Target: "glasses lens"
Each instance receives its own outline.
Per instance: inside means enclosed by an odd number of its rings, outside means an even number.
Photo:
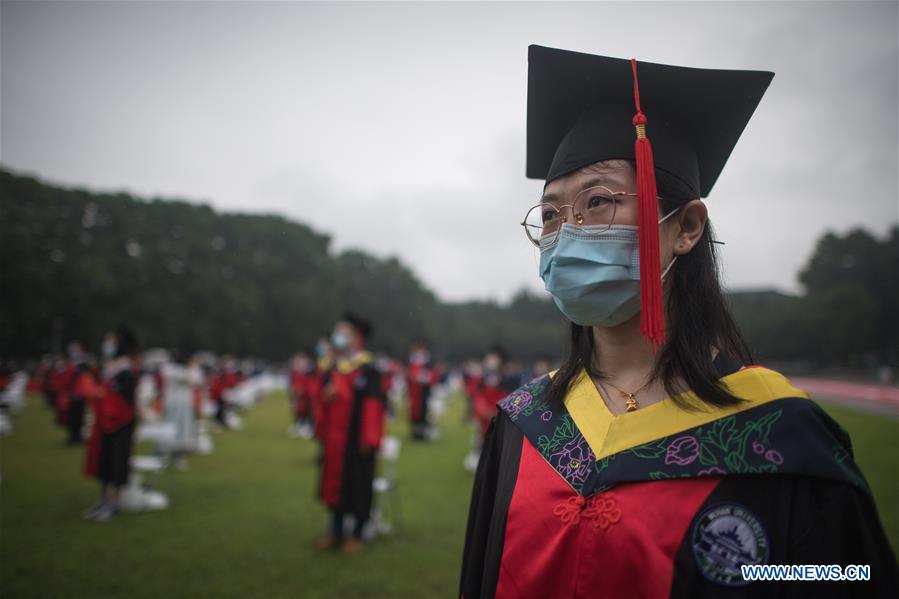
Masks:
[[[575,222],[585,225],[602,225],[611,226],[614,222],[617,204],[616,197],[607,189],[603,187],[596,187],[583,190],[576,198],[573,209]]]
[[[529,239],[536,245],[540,246],[540,240],[543,236],[555,233],[559,228],[561,221],[558,213],[552,205],[548,204],[543,204],[532,207],[527,213],[523,223]]]

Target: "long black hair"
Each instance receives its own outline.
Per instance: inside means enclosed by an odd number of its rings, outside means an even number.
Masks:
[[[678,257],[667,276],[669,291],[666,309],[668,326],[665,344],[660,349],[651,375],[651,380],[662,379],[667,394],[683,409],[693,409],[697,407],[677,395],[690,390],[705,403],[720,407],[733,405],[743,401],[729,392],[718,380],[718,373],[713,363],[712,348],[716,348],[727,358],[740,364],[753,364],[752,355],[730,311],[721,286],[712,225],[707,221],[699,242],[687,253]],[[548,397],[549,401],[561,404],[583,368],[594,379],[604,378],[594,351],[594,339],[591,327],[570,323],[570,345],[568,355],[553,378]],[[656,176],[660,199],[660,214],[666,214],[699,195],[681,181],[657,169]]]

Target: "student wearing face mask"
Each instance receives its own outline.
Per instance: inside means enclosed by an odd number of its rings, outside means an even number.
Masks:
[[[891,596],[899,584],[895,557],[885,537],[869,487],[853,459],[848,434],[805,394],[776,371],[756,365],[728,309],[718,276],[713,233],[704,201],[774,75],[766,72],[695,69],[624,60],[532,46],[529,50],[527,177],[545,180],[543,194],[522,221],[528,239],[540,253],[539,275],[570,324],[570,351],[559,369],[539,377],[502,400],[486,437],[471,499],[459,594],[466,599],[481,597],[646,597]],[[743,565],[870,565],[870,580],[859,582],[753,582],[744,577]]]
[[[314,437],[321,444],[327,424],[329,404],[324,401],[323,392],[324,384],[328,374],[333,366],[334,360],[334,351],[328,339],[322,338],[316,343],[315,354],[316,359],[313,373],[308,381],[307,390],[310,396],[314,418]]]
[[[197,428],[194,407],[194,392],[202,387],[204,383],[202,372],[197,359],[181,349],[174,349],[171,353],[171,359],[160,366],[160,386],[164,400],[163,416],[165,420],[173,425],[177,434],[172,449],[171,466],[180,471],[188,469],[187,454],[197,449]]]
[[[507,356],[505,351],[500,345],[493,345],[485,356],[478,369],[479,375],[470,378],[466,387],[470,397],[471,417],[475,426],[474,435],[472,439],[472,448],[465,458],[464,465],[467,470],[474,470],[477,465],[484,440],[491,422],[497,412],[498,402],[510,394],[518,385],[519,379],[507,372]]]
[[[313,435],[313,423],[314,413],[312,403],[313,379],[315,375],[315,370],[312,362],[306,353],[300,352],[293,357],[290,364],[289,379],[289,394],[294,422],[291,432],[292,436],[307,439],[311,439]]]
[[[480,438],[482,442],[491,421],[497,412],[497,404],[517,387],[516,379],[505,371],[507,358],[505,350],[498,345],[493,345],[485,356],[482,365],[482,375],[472,394],[472,408],[474,419],[481,432]]]
[[[119,510],[120,491],[127,483],[130,469],[129,462],[132,450],[136,416],[135,396],[136,380],[133,358],[137,351],[137,342],[131,330],[121,327],[105,336],[102,346],[102,386],[93,390],[83,390],[84,395],[90,398],[94,411],[94,423],[86,452],[85,475],[98,480],[101,486],[101,496],[99,502],[84,512],[84,518],[100,522],[108,522]]]
[[[323,447],[320,486],[320,498],[330,511],[330,524],[328,533],[316,543],[321,550],[340,548],[345,553],[356,553],[364,546],[363,533],[372,508],[375,459],[383,437],[386,403],[380,376],[371,353],[365,348],[371,333],[371,325],[363,319],[352,314],[346,314],[336,326],[330,342],[337,354],[337,360],[326,376],[322,393],[328,414],[322,440]],[[351,514],[354,522],[351,537],[344,538],[344,519]]]
[[[421,340],[414,343],[410,352],[408,365],[406,369],[407,389],[409,404],[409,414],[412,436],[413,440],[424,440],[430,438],[431,426],[429,415],[429,404],[432,388],[437,382],[436,373],[432,367],[430,353],[425,342]]]
[[[81,342],[74,341],[69,344],[68,351],[72,372],[67,388],[68,402],[66,417],[68,432],[68,445],[80,445],[82,441],[82,431],[84,423],[84,416],[87,399],[84,393],[90,393],[90,389],[94,387],[96,383],[88,361],[88,357],[83,348]]]

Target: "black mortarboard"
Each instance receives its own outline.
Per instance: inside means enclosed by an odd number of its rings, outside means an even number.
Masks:
[[[498,343],[493,343],[495,344],[491,345],[488,351],[488,354],[495,354],[499,356],[501,361],[505,362],[507,360],[508,356],[504,348]]]
[[[631,61],[531,45],[529,49],[529,66],[527,120],[527,177],[550,181],[584,166],[606,159],[635,159],[633,118],[636,111]],[[647,120],[646,133],[651,142],[655,167],[679,179],[700,197],[707,196],[774,75],[770,72],[758,71],[701,69],[642,62],[639,66],[639,98]]]
[[[349,312],[345,312],[342,318],[343,321],[349,324],[366,339],[370,338],[372,331],[372,326],[367,320],[355,314]]]
[[[119,325],[114,332],[116,339],[116,357],[125,356],[133,354],[138,351],[138,345],[136,337],[131,329],[123,325]]]
[[[548,182],[590,164],[609,159],[634,160],[636,167],[641,294],[641,333],[655,347],[663,344],[665,336],[659,259],[657,170],[694,197],[707,197],[773,76],[771,72],[699,69],[641,62],[592,55],[531,45],[529,51],[526,176]]]

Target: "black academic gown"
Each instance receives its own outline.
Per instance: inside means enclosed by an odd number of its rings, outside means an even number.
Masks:
[[[380,374],[372,363],[370,354],[363,352],[353,359],[343,359],[327,374],[326,381],[334,387],[334,395],[330,402],[322,439],[322,458],[319,497],[330,509],[338,513],[352,513],[360,523],[368,519],[372,506],[376,455],[382,441],[386,408],[386,398],[382,390]]]
[[[664,436],[641,430],[629,432],[631,413],[609,419],[608,436],[604,440],[595,433],[604,427],[584,416],[585,395],[566,398],[565,406],[549,406],[544,399],[551,379],[541,376],[504,399],[487,435],[471,496],[459,595],[467,599],[483,597],[765,597],[892,597],[899,588],[899,568],[881,525],[868,485],[854,462],[848,434],[819,407],[776,372],[756,367],[740,369],[722,356],[715,363],[733,393],[751,400],[722,414],[683,416],[670,405],[646,408],[643,422]],[[746,582],[740,565],[870,565],[870,580],[848,582]]]

